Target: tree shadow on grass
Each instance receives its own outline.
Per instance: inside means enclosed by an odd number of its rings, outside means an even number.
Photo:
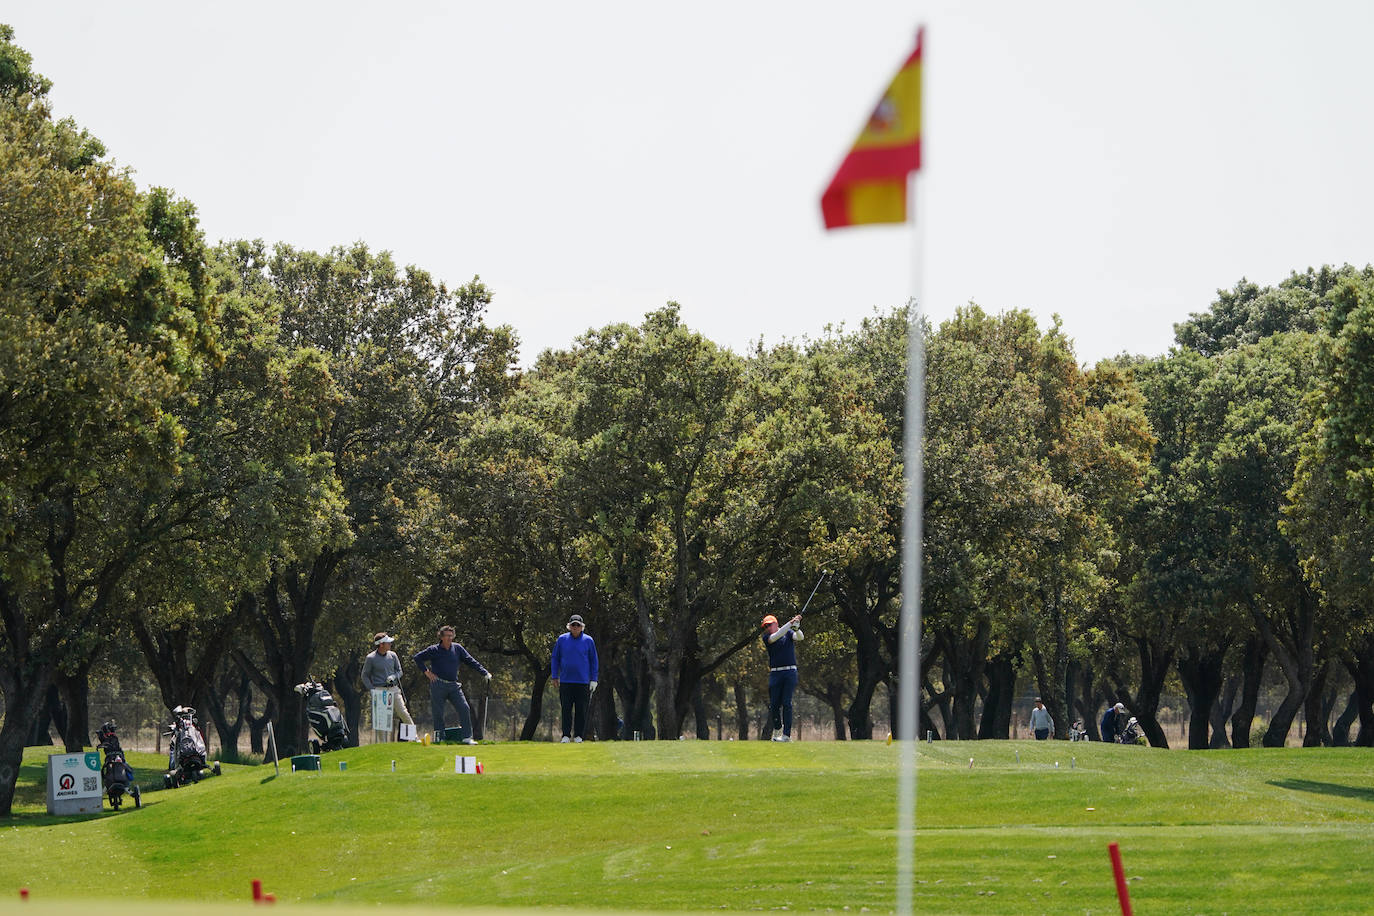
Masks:
[[[1353,786],[1302,779],[1295,779],[1270,780],[1268,784],[1281,788],[1299,791],[1323,794],[1356,799],[1368,802],[1374,802],[1374,788]]]

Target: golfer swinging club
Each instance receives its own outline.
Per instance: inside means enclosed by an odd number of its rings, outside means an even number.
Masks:
[[[795,642],[803,639],[804,635],[800,628],[802,618],[800,614],[794,616],[780,627],[777,618],[770,614],[762,619],[763,638],[769,659],[769,690],[770,704],[769,711],[774,733],[771,740],[778,742],[790,742],[793,717],[792,698],[798,683],[798,674],[795,647]]]

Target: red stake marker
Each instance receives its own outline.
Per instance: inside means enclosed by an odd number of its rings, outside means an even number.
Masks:
[[[263,899],[262,881],[259,879],[252,879],[252,898],[255,903],[260,903]]]
[[[269,893],[264,896],[264,901],[268,904],[274,904],[276,901],[275,895]]]
[[[19,892],[21,899],[27,901],[29,894],[29,889],[26,887],[20,887]]]
[[[1123,916],[1132,916],[1132,911],[1118,843],[1113,842],[1108,845],[1113,869],[1118,897]]]

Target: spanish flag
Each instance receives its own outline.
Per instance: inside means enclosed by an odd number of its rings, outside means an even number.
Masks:
[[[918,32],[915,48],[887,88],[822,197],[821,203],[825,226],[829,229],[855,225],[905,222],[907,215],[907,186],[909,174],[920,168],[920,145],[922,32]]]

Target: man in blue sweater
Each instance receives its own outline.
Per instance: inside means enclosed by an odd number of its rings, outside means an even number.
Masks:
[[[558,688],[561,706],[562,743],[582,743],[587,723],[590,698],[597,686],[599,670],[597,652],[592,638],[584,633],[584,621],[580,615],[572,615],[566,627],[568,632],[559,636],[553,649],[551,661],[551,674],[554,685]]]
[[[430,682],[430,696],[436,741],[444,732],[444,702],[450,702],[458,712],[460,721],[461,743],[471,745],[476,743],[472,736],[472,727],[470,709],[457,679],[460,666],[465,664],[480,672],[489,683],[492,675],[459,644],[454,643],[455,629],[446,625],[438,629],[439,641],[412,657]]]
[[[797,614],[780,627],[776,616],[769,614],[764,617],[761,624],[763,638],[769,661],[769,713],[773,728],[772,741],[790,742],[793,719],[792,699],[798,683],[798,675],[795,642],[804,639],[801,629],[801,616]]]

